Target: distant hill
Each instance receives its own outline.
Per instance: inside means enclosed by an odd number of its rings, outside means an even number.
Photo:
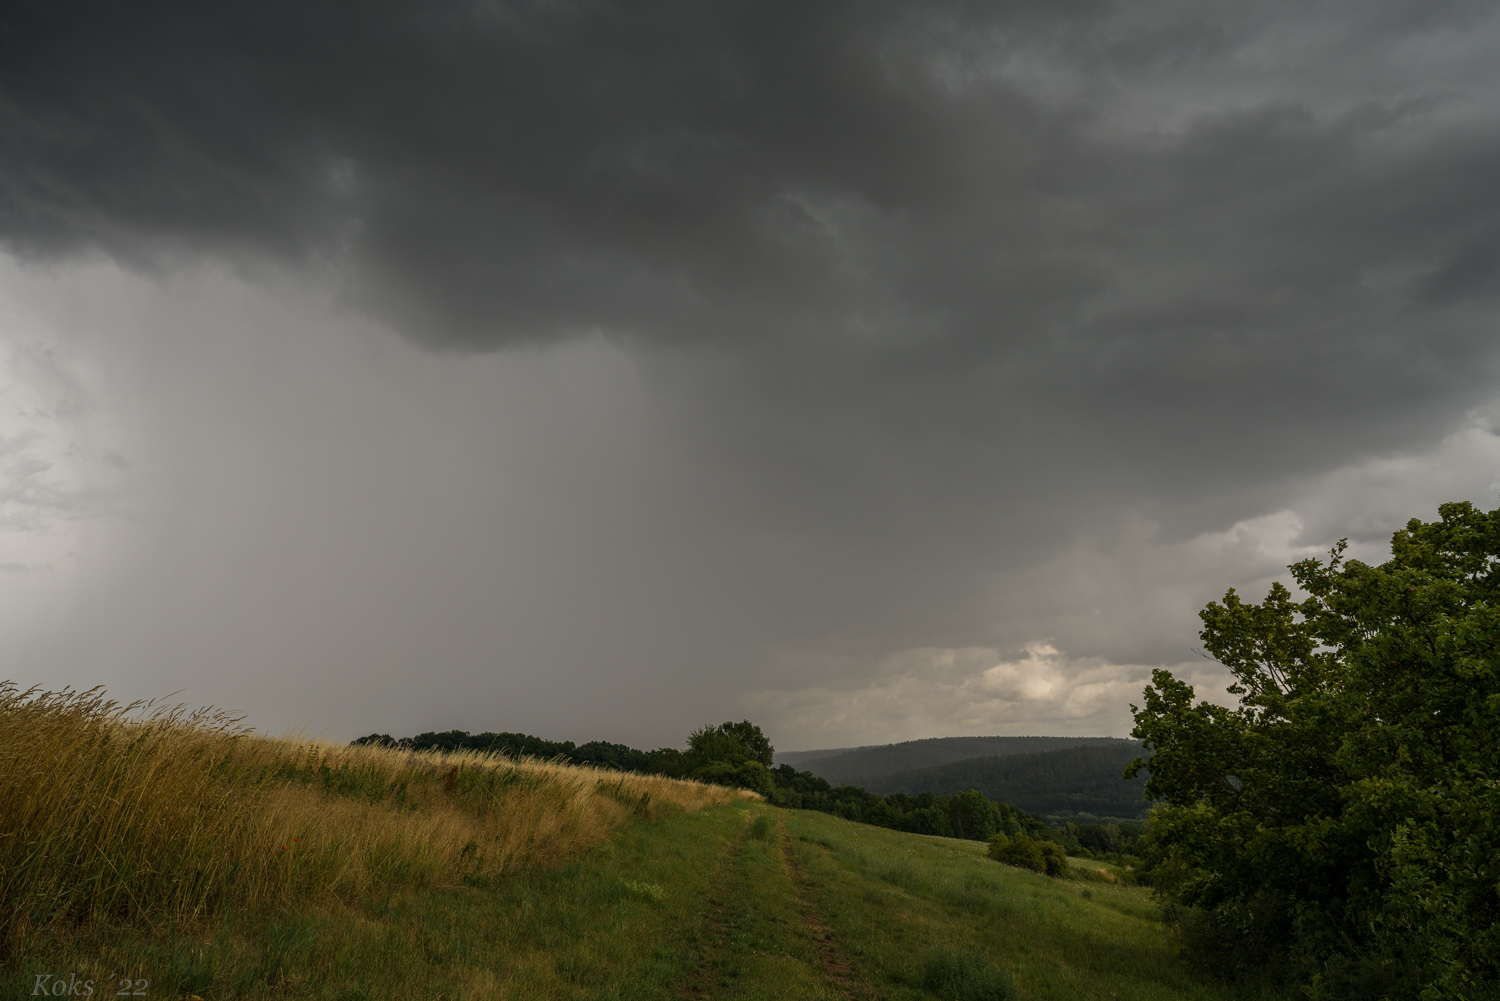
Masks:
[[[864,780],[873,776],[888,776],[913,769],[944,765],[973,758],[1037,753],[1091,745],[1139,746],[1136,742],[1119,738],[1099,737],[993,736],[932,738],[884,745],[779,753],[775,757],[776,764],[789,764],[812,773],[836,785],[843,783],[868,786]]]
[[[1041,752],[986,756],[885,775],[864,777],[859,783],[869,792],[886,795],[897,793],[915,795],[927,791],[941,796],[974,788],[994,801],[1007,803],[1038,815],[1084,813],[1124,819],[1144,817],[1150,805],[1143,797],[1144,774],[1126,783],[1120,775],[1129,762],[1143,753],[1136,741],[1119,740],[1108,743]]]

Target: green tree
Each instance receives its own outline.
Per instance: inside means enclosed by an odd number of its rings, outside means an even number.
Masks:
[[[1457,503],[1440,506],[1440,522],[1412,521],[1392,538],[1392,559],[1376,567],[1343,558],[1342,542],[1326,563],[1308,559],[1289,568],[1307,597],[1299,602],[1278,583],[1260,605],[1243,603],[1233,591],[1201,612],[1205,648],[1234,674],[1237,708],[1194,702],[1194,690],[1167,671],[1155,671],[1132,734],[1156,753],[1125,772],[1149,771],[1146,796],[1166,801],[1153,818],[1150,835],[1158,893],[1207,915],[1208,934],[1248,965],[1278,957],[1309,975],[1315,996],[1458,998],[1484,996],[1500,977],[1500,662],[1500,514]]]
[[[1002,833],[997,833],[989,839],[988,856],[995,861],[1041,873],[1047,871],[1047,856],[1043,853],[1041,844],[1022,832],[1009,837]]]
[[[689,749],[681,758],[687,777],[702,781],[751,789],[767,796],[772,795],[775,785],[769,769],[774,757],[774,749],[759,727],[747,720],[738,723],[728,722],[716,726],[708,725],[693,731],[688,738]]]
[[[976,791],[970,790],[953,794],[948,800],[948,810],[952,829],[957,837],[980,841],[985,841],[1000,828],[1001,814],[998,806]]]
[[[1043,856],[1046,875],[1056,878],[1062,877],[1068,869],[1067,854],[1063,846],[1051,840],[1041,840],[1036,843]]]
[[[664,775],[674,778],[681,778],[688,772],[688,763],[683,752],[675,748],[660,748],[649,753],[647,770],[651,773]]]
[[[736,764],[746,761],[756,761],[768,769],[774,761],[774,748],[759,727],[746,719],[738,723],[728,722],[715,726],[703,726],[689,735],[687,757],[696,766],[712,761],[722,761]]]
[[[694,770],[690,777],[698,781],[721,785],[749,789],[769,797],[774,793],[774,785],[770,771],[757,761],[746,760],[736,764],[724,761],[711,762]]]

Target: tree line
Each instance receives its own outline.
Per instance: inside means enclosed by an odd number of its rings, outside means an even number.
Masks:
[[[1149,806],[1144,796],[1144,777],[1122,782],[1121,771],[1143,751],[1139,742],[1120,740],[1101,745],[1087,745],[1055,750],[980,757],[893,774],[871,776],[858,782],[861,786],[879,793],[930,791],[945,794],[974,788],[993,800],[1011,803],[1031,812],[1042,814],[1094,813],[1118,817],[1144,817]]]
[[[1068,822],[1055,827],[1039,816],[969,789],[942,796],[934,793],[879,795],[850,784],[833,785],[821,777],[789,765],[773,766],[775,749],[757,724],[744,720],[700,727],[689,735],[686,750],[667,748],[645,751],[614,743],[554,741],[518,733],[429,732],[401,739],[374,733],[352,743],[444,752],[467,751],[555,759],[578,765],[662,775],[750,789],[781,807],[813,810],[898,831],[989,842],[997,835],[1057,846],[1061,852],[1081,857],[1097,857],[1128,865],[1139,862],[1144,850],[1146,824]]]

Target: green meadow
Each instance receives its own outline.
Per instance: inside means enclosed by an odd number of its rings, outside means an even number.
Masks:
[[[228,911],[209,921],[159,925],[101,920],[33,935],[23,953],[6,957],[5,999],[36,996],[37,985],[93,981],[93,996],[115,996],[124,980],[155,998],[458,999],[682,999],[1058,999],[1214,999],[1232,995],[1195,977],[1177,956],[1177,945],[1147,890],[1110,883],[1090,870],[1076,869],[1071,879],[1054,879],[992,862],[980,843],[912,835],[743,800],[631,823],[566,863],[459,883],[326,898],[257,914]]]

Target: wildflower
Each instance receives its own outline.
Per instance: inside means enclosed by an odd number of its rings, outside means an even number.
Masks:
[[[281,850],[286,851],[289,847],[285,844],[281,845]]]

